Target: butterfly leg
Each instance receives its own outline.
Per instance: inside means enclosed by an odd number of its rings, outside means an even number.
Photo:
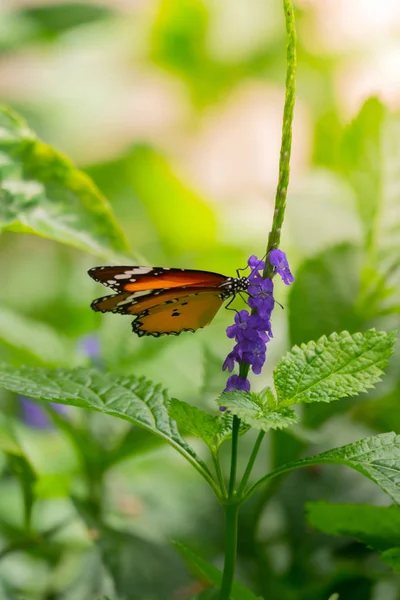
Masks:
[[[234,308],[230,308],[230,306],[235,299],[236,298],[236,294],[234,294],[231,298],[228,303],[225,307],[228,310],[234,311],[237,315],[239,311],[238,310]]]

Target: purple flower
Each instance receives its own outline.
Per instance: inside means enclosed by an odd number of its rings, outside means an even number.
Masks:
[[[294,280],[294,278],[290,270],[286,255],[284,252],[278,249],[270,251],[269,258],[270,263],[274,268],[275,272],[279,274],[286,285],[290,285]]]
[[[226,368],[229,372],[233,372],[235,362],[240,362],[241,358],[242,357],[238,354],[238,350],[237,345],[236,345],[233,350],[229,353],[225,360],[223,364],[222,370],[226,370]]]
[[[226,386],[224,392],[241,391],[250,391],[250,382],[245,378],[241,376],[237,375],[233,375],[228,378]]]
[[[247,310],[242,310],[236,313],[234,320],[235,320],[235,325],[229,326],[226,330],[227,337],[232,339],[238,336],[244,335],[244,332],[248,329],[248,325],[249,313]]]
[[[235,315],[235,323],[226,329],[228,338],[235,339],[236,343],[233,349],[228,355],[223,364],[223,370],[227,369],[232,372],[236,363],[244,363],[250,365],[254,374],[260,374],[266,359],[266,345],[273,336],[271,328],[271,317],[275,302],[273,296],[274,285],[271,278],[262,278],[262,272],[265,266],[264,261],[260,260],[255,256],[251,256],[248,261],[251,272],[248,278],[249,282],[248,292],[249,296],[248,305],[252,310],[251,314],[246,310],[242,310]],[[269,256],[270,263],[274,267],[274,271],[280,275],[287,286],[294,280],[285,255],[281,250],[272,250]],[[225,391],[236,389],[250,390],[250,384],[248,380],[237,375],[233,375],[229,377]],[[226,410],[222,406],[220,410]]]
[[[19,396],[22,415],[22,420],[28,425],[36,429],[52,429],[52,423],[48,416],[39,404],[28,398],[23,396]],[[68,406],[52,403],[49,405],[61,414],[65,414],[68,410]]]
[[[235,314],[235,324],[227,328],[226,332],[228,338],[235,338],[239,342],[247,340],[257,340],[259,335],[258,330],[258,319],[256,315],[250,315],[247,310],[243,310]]]
[[[78,349],[86,356],[93,359],[97,359],[100,356],[101,352],[100,344],[97,335],[93,334],[89,334],[81,337],[78,341]]]
[[[251,284],[248,289],[249,297],[248,303],[251,308],[256,310],[259,316],[265,319],[270,319],[272,311],[274,307],[273,288],[273,284],[272,280],[268,278],[264,279],[260,278],[260,280],[254,281]]]
[[[86,334],[88,335],[82,336],[78,339],[77,346],[78,353],[89,359],[93,366],[97,367],[99,369],[103,369],[104,367],[103,361],[101,355],[101,347],[99,339],[96,334]]]
[[[264,261],[259,259],[254,255],[252,255],[248,260],[248,266],[250,267],[251,271],[248,277],[249,280],[252,281],[256,279],[262,278],[260,271],[263,271],[265,267],[265,263]]]
[[[255,374],[260,374],[266,359],[266,343],[260,339],[256,342],[248,342],[244,345],[243,343],[242,352],[243,361],[247,364],[251,365],[252,369]]]

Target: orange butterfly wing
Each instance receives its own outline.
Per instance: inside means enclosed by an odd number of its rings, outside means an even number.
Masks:
[[[217,287],[226,281],[227,277],[217,273],[199,270],[181,269],[156,267],[134,266],[104,266],[91,268],[88,273],[94,280],[118,292],[127,291],[131,292],[170,288],[176,288],[185,286],[198,287]]]
[[[136,315],[137,319],[132,324],[132,330],[140,336],[151,335],[156,337],[166,334],[173,334],[177,335],[183,331],[194,331],[209,324],[224,301],[232,292],[220,287],[230,278],[220,274],[206,271],[153,267],[127,266],[105,266],[90,269],[88,273],[96,281],[110,288],[117,293],[94,300],[91,306],[94,311]]]
[[[224,301],[225,296],[220,290],[206,289],[196,291],[188,294],[189,290],[186,288],[186,295],[161,303],[146,310],[139,314],[137,318],[132,324],[132,330],[140,336],[144,335],[158,337],[161,335],[178,335],[184,331],[194,331],[209,324],[212,320]]]
[[[103,297],[97,299],[92,302],[91,308],[98,312],[111,312],[123,314],[137,315],[150,308],[167,302],[171,302],[183,296],[187,296],[192,290],[196,291],[197,288],[183,288],[175,288],[164,290],[149,290],[147,293],[143,291],[135,292],[124,292]]]

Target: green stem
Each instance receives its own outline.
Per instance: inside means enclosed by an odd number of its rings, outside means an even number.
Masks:
[[[324,459],[317,455],[298,460],[299,461],[292,461],[274,469],[265,475],[257,481],[247,490],[246,494],[242,497],[241,502],[247,501],[258,489],[261,486],[266,482],[277,477],[282,474],[295,469],[322,464],[343,464],[348,466],[354,468],[350,462],[340,458]]]
[[[266,253],[269,254],[271,250],[278,248],[280,244],[281,230],[283,223],[285,214],[287,191],[289,183],[290,171],[290,163],[292,140],[292,126],[294,114],[295,96],[296,60],[296,33],[294,12],[292,0],[283,0],[283,5],[285,17],[287,37],[287,59],[286,90],[283,116],[282,137],[280,154],[278,183],[276,191],[274,213],[272,227],[271,231],[269,235]],[[267,259],[263,275],[265,279],[273,277],[273,268]]]
[[[248,463],[244,474],[241,482],[238,489],[238,496],[240,497],[244,490],[246,486],[254,465],[256,459],[262,442],[265,435],[265,431],[260,431],[256,441]]]
[[[212,456],[216,473],[220,488],[221,492],[221,496],[224,500],[227,496],[227,491],[221,466],[218,451],[216,452],[212,452]]]
[[[287,67],[285,100],[283,116],[282,137],[279,166],[279,173],[272,227],[268,238],[267,251],[267,257],[271,250],[279,247],[286,206],[286,201],[290,172],[290,162],[292,138],[292,128],[295,100],[296,48],[296,34],[294,13],[292,0],[282,0],[286,24],[287,40]],[[237,528],[239,505],[253,493],[260,483],[254,484],[242,498],[235,493],[238,443],[240,423],[240,419],[234,415],[232,431],[232,444],[231,467],[228,494],[228,500],[224,507],[226,516],[226,545],[224,571],[219,600],[229,600],[234,576],[237,547]],[[257,440],[239,488],[240,493],[244,490],[254,464],[264,434],[262,431]],[[266,259],[263,277],[271,279],[274,275],[274,270],[270,262]],[[249,365],[241,362],[239,374],[246,379],[249,371]]]
[[[238,527],[238,519],[239,505],[236,501],[226,503],[225,510],[226,533],[225,536],[225,561],[223,575],[220,592],[219,600],[229,600],[231,592],[235,570],[237,549]]]
[[[232,440],[231,463],[228,496],[227,502],[224,505],[226,527],[225,528],[225,556],[224,567],[219,600],[229,600],[232,586],[236,563],[237,545],[238,513],[240,504],[235,499],[236,494],[235,490],[236,480],[237,464],[238,444],[240,425],[240,419],[234,415],[232,429]]]
[[[230,477],[229,481],[228,498],[231,499],[234,497],[236,480],[237,463],[238,445],[239,434],[240,424],[240,419],[236,416],[233,417],[232,434],[232,443],[231,462]]]

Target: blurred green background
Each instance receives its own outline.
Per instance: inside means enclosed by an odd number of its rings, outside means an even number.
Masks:
[[[42,140],[64,153],[95,182],[109,202],[128,239],[134,263],[207,269],[233,275],[251,253],[263,256],[272,216],[278,164],[285,72],[285,29],[280,0],[104,0],[97,2],[65,2],[50,0],[2,0],[0,7],[0,102],[18,111]],[[298,77],[291,181],[282,242],[296,279],[290,291],[277,282],[276,298],[285,306],[274,310],[273,333],[264,374],[254,381],[254,390],[267,385],[278,358],[292,345],[345,329],[353,332],[374,326],[388,330],[400,326],[398,271],[400,248],[400,120],[396,113],[400,105],[400,9],[397,0],[323,0],[299,0],[295,3],[298,28]],[[125,423],[75,410],[50,416],[48,421],[25,401],[1,391],[0,400],[0,600],[98,600],[104,593],[114,600],[186,599],[200,592],[203,584],[187,573],[183,561],[169,541],[180,540],[220,567],[223,560],[223,515],[203,481],[172,450]],[[139,339],[132,335],[129,318],[92,313],[88,305],[104,291],[86,275],[87,268],[107,262],[107,255],[96,256],[44,238],[10,232],[5,226],[0,238],[0,359],[17,364],[60,366],[89,365],[147,377],[168,387],[170,394],[212,411],[226,379],[220,366],[231,345],[223,332],[233,317],[223,309],[209,328],[175,338]],[[270,486],[244,509],[241,522],[237,578],[264,597],[275,600],[326,600],[337,591],[341,600],[394,600],[400,598],[400,579],[367,548],[348,539],[328,537],[307,525],[304,504],[313,500],[381,504],[391,503],[378,488],[352,471],[329,467],[296,472]],[[356,440],[375,431],[400,430],[398,357],[393,357],[386,381],[366,396],[327,406],[304,406],[302,425],[290,432],[270,434],[257,466],[259,474],[283,461]],[[34,544],[24,521],[20,481],[32,478]],[[16,439],[25,457],[23,465],[14,463],[8,451]],[[242,440],[241,456],[244,464],[253,438]]]

